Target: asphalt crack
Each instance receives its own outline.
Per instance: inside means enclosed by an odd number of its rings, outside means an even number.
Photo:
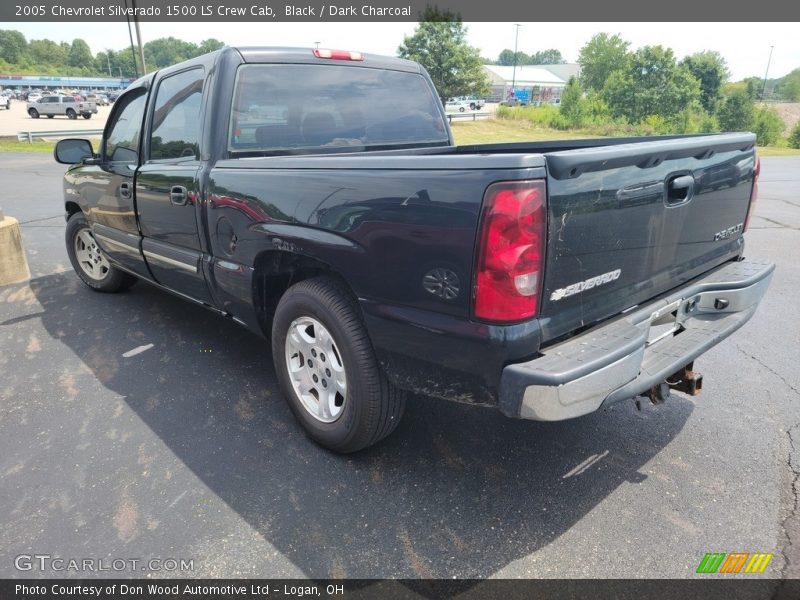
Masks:
[[[790,491],[791,497],[788,513],[781,523],[784,538],[781,550],[783,561],[780,578],[784,580],[790,577],[797,577],[798,574],[789,572],[793,564],[792,560],[794,544],[794,536],[800,529],[796,522],[797,517],[800,506],[800,465],[797,460],[800,440],[800,422],[791,426],[787,432],[789,444],[789,454],[787,462],[791,475]]]
[[[756,356],[747,352],[736,343],[736,348],[743,354],[756,362],[769,372],[774,375],[779,379],[800,398],[800,390],[787,380],[786,380],[784,376],[777,372],[768,365],[766,364]]]
[[[791,226],[776,220],[760,215],[756,215],[756,217],[764,220],[785,229],[796,230],[794,231],[800,230],[800,227]]]

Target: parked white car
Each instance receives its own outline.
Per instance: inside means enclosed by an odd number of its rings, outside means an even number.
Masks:
[[[0,108],[3,108],[7,110],[9,109],[9,96],[1,95],[0,96]]]
[[[466,110],[470,110],[470,103],[466,101],[462,100],[449,99],[445,105],[445,110],[452,112],[456,111],[461,112],[465,112]]]

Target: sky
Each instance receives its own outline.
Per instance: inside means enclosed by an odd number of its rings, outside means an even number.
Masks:
[[[575,62],[580,49],[594,34],[601,32],[618,33],[635,48],[646,45],[662,45],[672,48],[678,57],[704,50],[716,50],[726,59],[734,82],[749,76],[764,77],[771,46],[775,46],[768,73],[771,78],[781,77],[800,66],[800,28],[797,23],[520,23],[518,49],[527,53],[553,48],[559,49],[568,61]],[[143,42],[170,36],[196,43],[213,36],[229,45],[286,46],[313,47],[317,41],[323,47],[389,55],[394,55],[405,36],[413,33],[416,23],[393,23],[379,22],[357,23],[306,22],[300,23],[186,23],[184,28],[173,23],[144,23],[140,24]],[[47,38],[59,42],[81,37],[88,43],[94,53],[106,49],[120,50],[129,44],[127,24],[119,23],[0,23],[0,28],[20,30],[29,40]],[[469,44],[479,48],[482,56],[495,59],[504,48],[514,49],[514,23],[467,23]]]

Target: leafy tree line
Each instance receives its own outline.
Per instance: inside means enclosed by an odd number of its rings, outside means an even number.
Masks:
[[[530,54],[520,51],[516,52],[516,63],[515,60],[515,53],[509,49],[504,49],[499,55],[494,64],[505,66],[511,66],[515,64],[518,66],[525,65],[542,65],[563,64],[567,62],[558,49],[548,49]]]
[[[0,71],[9,73],[26,74],[121,77],[130,78],[136,75],[136,58],[130,47],[118,51],[107,49],[93,54],[87,43],[78,37],[70,43],[45,39],[28,41],[21,32],[14,30],[0,30]],[[143,45],[143,50],[148,71],[168,66],[223,47],[224,43],[216,39],[208,39],[196,44],[171,37],[155,39]]]
[[[581,78],[571,80],[562,96],[559,126],[576,128],[609,124],[643,126],[655,133],[690,133],[751,130],[757,134],[759,144],[775,144],[783,134],[784,124],[773,109],[753,104],[761,96],[762,81],[755,77],[735,84],[728,83],[729,73],[725,60],[717,51],[698,52],[678,61],[671,49],[660,46],[646,46],[633,51],[629,51],[630,44],[618,35],[597,34],[581,49],[578,61],[581,66]],[[792,77],[786,76],[790,83],[783,88],[791,90]]]

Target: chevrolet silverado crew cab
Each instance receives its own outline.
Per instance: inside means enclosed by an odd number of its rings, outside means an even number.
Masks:
[[[27,111],[31,118],[37,119],[41,116],[46,116],[52,118],[57,115],[65,116],[71,119],[76,119],[79,115],[86,119],[90,119],[92,115],[98,112],[95,102],[79,101],[74,97],[70,95],[58,94],[41,96],[37,101],[28,102],[27,107]]]
[[[759,167],[752,133],[455,146],[441,101],[425,70],[414,62],[346,51],[278,48],[225,48],[135,80],[114,104],[97,153],[86,140],[63,140],[55,147],[56,160],[71,165],[64,178],[67,253],[78,276],[93,290],[118,293],[139,279],[228,317],[270,341],[277,378],[292,411],[313,440],[338,452],[362,450],[392,432],[402,415],[408,392],[496,408],[509,417],[553,421],[585,415],[613,402],[645,396],[660,402],[672,389],[697,394],[703,380],[693,371],[693,360],[743,325],[753,315],[770,282],[774,265],[744,259],[744,233],[753,210]]]

